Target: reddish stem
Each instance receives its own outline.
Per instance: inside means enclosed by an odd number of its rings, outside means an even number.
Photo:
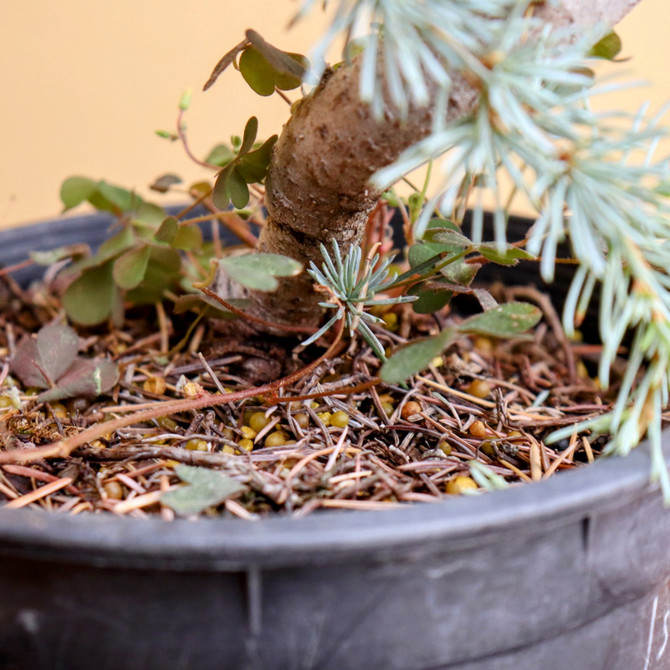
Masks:
[[[281,388],[297,381],[317,368],[323,361],[331,358],[337,347],[344,331],[344,319],[340,319],[339,326],[334,339],[324,354],[300,370],[269,384],[226,394],[213,394],[209,393],[196,397],[156,403],[154,407],[109,421],[98,423],[78,434],[36,449],[13,449],[0,453],[0,463],[21,462],[33,462],[40,459],[57,457],[62,458],[66,457],[77,447],[97,439],[108,433],[112,434],[117,430],[134,424],[182,412],[202,409],[261,395],[276,395]]]
[[[277,329],[295,333],[310,334],[314,333],[316,329],[311,327],[289,325],[271,322],[265,320],[247,313],[231,304],[209,289],[205,287],[197,287],[209,297],[215,300],[225,308],[240,317],[263,326],[266,328]]]

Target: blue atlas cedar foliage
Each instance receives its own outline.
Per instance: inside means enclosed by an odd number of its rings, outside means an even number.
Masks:
[[[632,118],[620,113],[605,115],[592,112],[590,101],[606,87],[596,87],[594,75],[585,65],[592,47],[604,32],[578,35],[555,29],[526,12],[532,3],[503,0],[424,0],[416,3],[399,0],[304,0],[295,21],[318,5],[336,5],[330,25],[313,52],[317,76],[327,48],[344,35],[349,46],[361,28],[368,28],[355,44],[362,60],[359,95],[382,118],[384,87],[402,117],[408,116],[412,105],[433,105],[434,131],[403,152],[397,161],[374,175],[375,186],[386,188],[423,163],[444,156],[444,179],[438,193],[427,204],[416,225],[415,236],[420,239],[436,207],[449,214],[466,184],[475,184],[493,194],[496,244],[504,250],[507,213],[500,187],[503,173],[537,210],[537,221],[530,232],[528,250],[542,255],[541,273],[549,281],[553,276],[557,244],[569,236],[579,265],[563,314],[567,333],[579,323],[596,283],[601,282],[600,329],[604,349],[599,371],[601,383],[608,384],[610,367],[627,331],[634,331],[629,363],[613,412],[554,434],[555,440],[587,427],[613,436],[606,451],[625,455],[647,432],[652,444],[653,477],[660,478],[666,499],[670,500],[670,480],[663,461],[660,441],[661,409],[668,404],[670,349],[670,280],[664,268],[670,267],[670,175],[666,158],[656,162],[652,155],[666,129],[659,125],[661,114],[647,119],[646,108]],[[455,72],[478,82],[480,94],[475,110],[453,123],[447,123],[448,94]],[[481,241],[482,204],[477,197],[473,219],[473,242]],[[314,279],[332,287],[332,282],[313,267]]]

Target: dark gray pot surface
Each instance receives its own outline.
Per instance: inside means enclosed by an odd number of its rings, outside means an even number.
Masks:
[[[299,519],[275,517],[253,523],[224,519],[166,523],[105,516],[49,514],[31,510],[0,511],[0,669],[5,670],[191,670],[438,670],[645,670],[670,668],[668,644],[670,609],[670,512],[664,508],[658,488],[649,484],[649,451],[642,445],[629,458],[602,460],[594,465],[506,491],[383,512],[326,512]],[[102,239],[107,219],[96,215],[0,232],[0,265],[24,260],[28,250]]]

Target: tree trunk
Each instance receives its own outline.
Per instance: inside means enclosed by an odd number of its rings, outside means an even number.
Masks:
[[[334,238],[344,250],[360,241],[368,216],[380,194],[369,185],[370,177],[377,171],[395,161],[400,153],[428,134],[431,128],[431,105],[412,109],[407,120],[402,123],[392,107],[386,106],[383,122],[376,122],[369,107],[360,101],[358,93],[360,61],[326,76],[314,93],[303,100],[285,126],[274,152],[266,182],[267,223],[261,234],[259,251],[288,255],[308,266],[310,261],[321,264],[320,242],[329,245]],[[303,273],[296,278],[283,280],[278,291],[271,294],[254,294],[258,314],[275,322],[314,325],[322,316],[317,303],[324,298],[314,291],[310,277]],[[587,29],[598,25],[611,26],[620,20],[639,0],[563,0],[552,5],[538,5],[534,11],[557,27],[579,25]],[[461,77],[455,76],[449,99],[447,118],[452,121],[471,111],[477,103],[478,93]]]

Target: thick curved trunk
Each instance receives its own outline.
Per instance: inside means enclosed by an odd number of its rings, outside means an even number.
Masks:
[[[431,131],[431,105],[411,110],[407,120],[402,122],[392,108],[388,106],[383,122],[376,121],[367,105],[362,104],[358,96],[360,64],[356,62],[327,76],[313,94],[302,101],[287,123],[275,148],[266,183],[267,224],[261,234],[260,251],[283,254],[295,258],[307,266],[310,261],[321,262],[319,244],[336,240],[345,249],[360,241],[368,215],[380,195],[368,184],[372,174],[391,163],[406,149]],[[314,324],[321,318],[321,311],[317,304],[322,297],[313,290],[310,278],[304,273],[298,277],[282,281],[279,292],[254,295],[258,312],[272,321],[293,324]],[[598,25],[614,25],[640,0],[564,0],[552,5],[538,5],[535,10],[556,26],[582,25],[586,28]],[[478,94],[464,79],[455,76],[448,107],[448,120],[454,120],[471,111],[476,104]]]
[[[311,260],[321,264],[319,244],[337,240],[343,250],[360,241],[370,211],[378,200],[379,193],[369,185],[370,177],[381,167],[392,163],[402,151],[429,132],[431,124],[431,106],[413,110],[407,122],[401,122],[389,107],[383,122],[376,122],[369,107],[361,103],[358,97],[359,64],[336,71],[310,96],[304,100],[286,125],[277,144],[266,182],[266,204],[269,216],[260,238],[259,250],[292,256],[307,266]],[[257,296],[258,303],[272,320],[296,323],[316,323],[321,311],[315,303],[324,298],[314,293],[309,276],[304,273],[298,277],[284,282],[278,293]],[[451,116],[456,117],[472,108],[477,95],[460,82],[454,86],[450,103]]]

